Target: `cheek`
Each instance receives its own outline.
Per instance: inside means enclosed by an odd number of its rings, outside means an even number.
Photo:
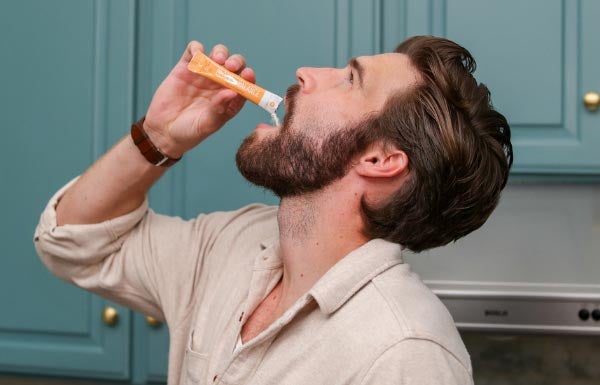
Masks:
[[[338,127],[352,121],[354,115],[352,109],[340,101],[339,96],[335,95],[330,97],[314,98],[304,98],[297,101],[294,113],[293,126],[297,129],[301,129],[305,131],[312,130],[321,132],[327,128],[334,126]]]

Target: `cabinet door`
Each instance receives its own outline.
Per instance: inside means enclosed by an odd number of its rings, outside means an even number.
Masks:
[[[431,34],[448,37],[469,49],[478,63],[476,78],[490,87],[493,102],[499,111],[506,115],[512,128],[515,154],[514,173],[525,174],[600,174],[600,153],[597,149],[600,144],[600,114],[587,111],[582,104],[583,94],[589,91],[600,92],[599,42],[598,2],[591,0],[503,0],[434,0],[430,1],[410,0],[386,1],[384,46],[392,50],[396,36]]]
[[[380,50],[380,0],[309,0],[290,2],[271,0],[238,1],[230,0],[215,2],[172,0],[168,1],[144,1],[139,3],[139,41],[137,116],[143,115],[155,89],[181,55],[188,41],[194,39],[202,42],[209,51],[217,43],[227,44],[232,51],[244,54],[249,64],[257,73],[257,83],[275,93],[283,96],[288,86],[296,82],[295,73],[297,68],[303,66],[344,66],[351,56],[376,53]],[[239,175],[235,165],[235,152],[245,136],[249,135],[257,123],[269,121],[269,114],[248,102],[242,112],[224,128],[187,155],[152,188],[150,200],[151,206],[158,212],[191,218],[202,212],[236,209],[251,202],[276,204],[277,200],[272,195],[252,186]],[[166,358],[167,345],[166,328],[154,329],[147,327],[141,316],[136,322],[142,329],[136,331],[135,357],[137,362],[133,377],[136,383],[164,378],[167,368],[156,360]]]
[[[40,262],[33,247],[33,231],[45,203],[60,186],[87,168],[95,158],[105,151],[110,127],[127,127],[131,119],[134,7],[133,1],[111,0],[59,0],[51,1],[23,0],[5,0],[0,3],[0,43],[2,59],[0,95],[3,160],[0,164],[2,228],[0,236],[0,371],[7,371],[125,379],[129,377],[129,311],[115,306],[121,315],[117,326],[110,327],[102,322],[102,309],[109,304],[97,297],[65,283],[50,274]]]

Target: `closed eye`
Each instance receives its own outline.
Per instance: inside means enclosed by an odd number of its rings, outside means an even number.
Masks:
[[[355,71],[357,72],[356,74],[359,88],[363,89],[365,70],[361,62],[356,58],[353,58],[348,62],[351,73],[350,76],[351,83],[354,83],[354,79]]]

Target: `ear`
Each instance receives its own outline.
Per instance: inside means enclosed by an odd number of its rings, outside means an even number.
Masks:
[[[408,169],[409,160],[407,155],[403,151],[396,149],[385,151],[379,146],[371,148],[359,158],[359,161],[355,168],[356,172],[360,175],[365,177],[384,178],[394,177],[400,175]]]

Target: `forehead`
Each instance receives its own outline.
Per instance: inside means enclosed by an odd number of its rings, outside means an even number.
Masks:
[[[401,53],[386,53],[372,56],[364,56],[357,58],[364,68],[365,74],[365,88],[370,98],[374,98],[383,101],[392,94],[400,91],[407,90],[418,83],[420,78],[419,74],[416,69],[412,65],[408,56]]]

